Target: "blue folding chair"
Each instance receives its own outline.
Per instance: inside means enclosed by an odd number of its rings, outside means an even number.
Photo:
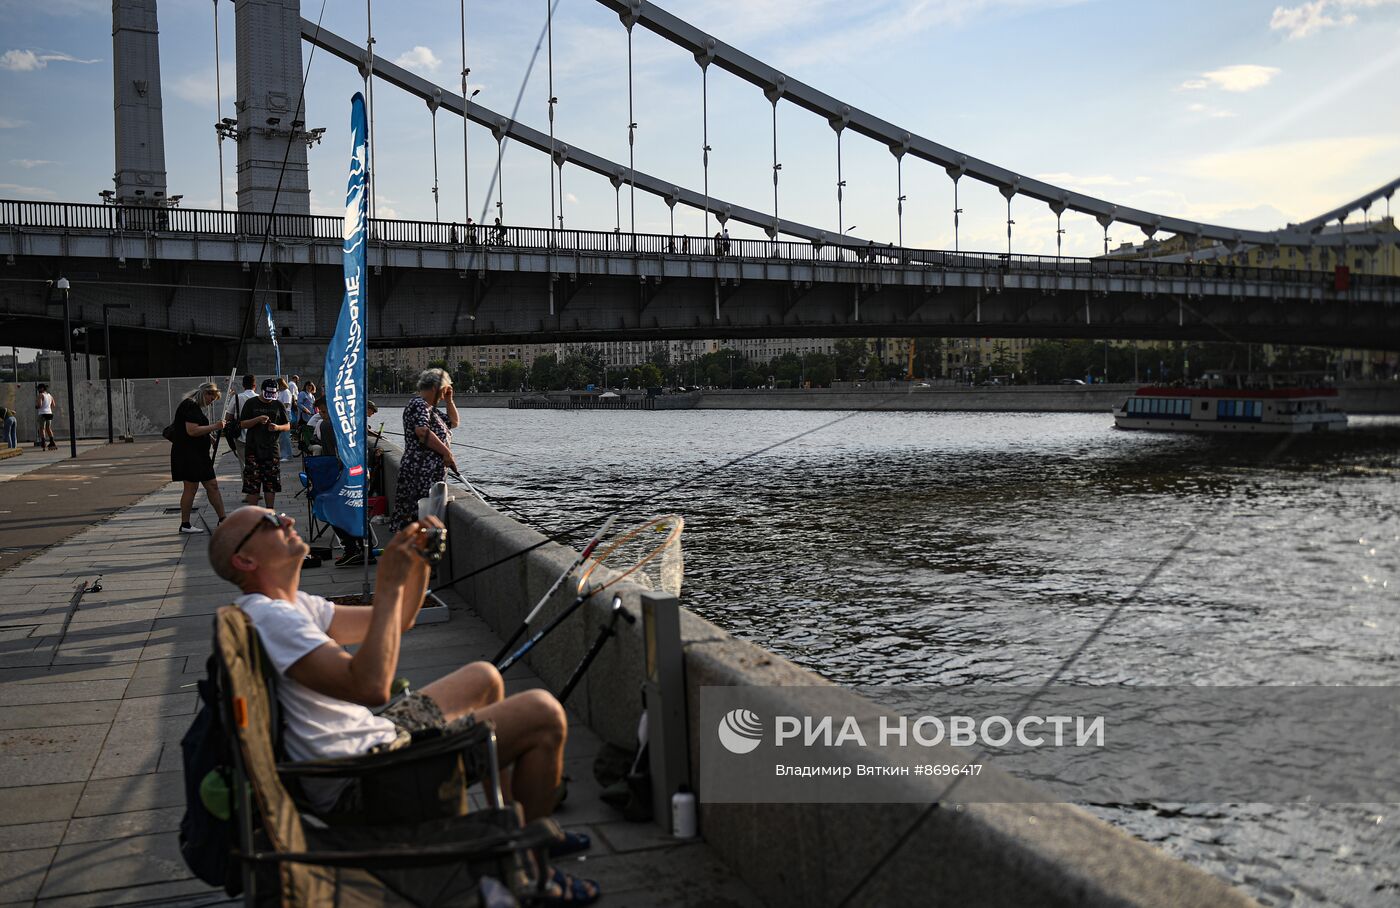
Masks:
[[[300,482],[307,498],[309,518],[308,522],[309,532],[308,543],[313,543],[333,525],[319,516],[315,504],[317,496],[331,488],[339,477],[342,465],[337,456],[307,456],[303,461],[303,468],[299,475]]]

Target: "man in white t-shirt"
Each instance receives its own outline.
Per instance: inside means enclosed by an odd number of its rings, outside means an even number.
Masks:
[[[301,568],[309,547],[298,535],[294,519],[252,506],[232,512],[210,537],[209,558],[216,572],[244,592],[235,602],[251,620],[279,676],[278,694],[286,726],[285,748],[294,760],[339,757],[404,746],[414,731],[430,728],[450,729],[470,716],[495,723],[501,767],[510,769],[511,792],[529,821],[551,813],[561,779],[567,725],[562,705],[545,690],[532,690],[503,698],[504,684],[498,671],[488,662],[471,663],[417,690],[376,716],[369,710],[388,701],[398,662],[401,635],[412,627],[426,593],[430,564],[421,556],[425,526],[413,522],[391,540],[378,560],[376,590],[372,606],[341,606],[298,590]],[[356,792],[347,782],[307,792],[319,811],[353,811]],[[428,525],[442,526],[436,517],[428,517]],[[353,655],[344,647],[359,644]]]

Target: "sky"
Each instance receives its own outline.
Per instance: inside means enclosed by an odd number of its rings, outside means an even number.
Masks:
[[[1395,178],[1400,161],[1400,0],[1176,0],[1164,4],[1075,0],[666,0],[661,7],[796,79],[915,133],[984,160],[1123,205],[1244,228],[1272,229],[1316,215]],[[97,202],[113,171],[111,0],[0,0],[0,198]],[[234,3],[218,2],[223,98],[215,104],[214,3],[169,0],[158,7],[168,188],[187,207],[219,207],[215,119],[235,115]],[[627,32],[615,15],[593,0],[559,0],[554,26],[555,131],[561,142],[627,162]],[[701,187],[701,71],[689,54],[640,27],[633,32],[637,169],[698,191]],[[708,77],[712,196],[760,210],[772,211],[772,108],[759,90],[715,68]],[[434,218],[432,117],[425,103],[382,83],[374,92],[379,216],[429,220]],[[505,3],[467,3],[467,55],[478,103],[510,113],[543,27],[547,0]],[[779,215],[835,231],[836,135],[825,121],[789,104],[778,104]],[[459,4],[450,0],[378,0],[373,6],[376,52],[455,91],[461,68]],[[349,98],[364,85],[353,67],[305,44],[307,127],[325,126],[325,141],[310,151],[313,212],[340,213],[349,151]],[[898,238],[896,161],[887,148],[850,133],[843,139],[844,227],[881,243]],[[905,244],[953,248],[953,185],[941,168],[909,158],[903,166]],[[549,159],[529,148],[506,145],[502,177],[506,223],[544,226],[549,221]],[[1007,204],[993,187],[963,180],[961,249],[1005,250]],[[607,179],[565,167],[565,226],[611,230],[615,195]],[[440,112],[437,149],[442,220],[464,218],[462,120]],[[1012,203],[1013,243],[1018,252],[1055,253],[1055,217],[1043,203],[1020,197]],[[357,0],[303,1],[302,15],[357,43],[366,38],[366,3]],[[471,216],[479,218],[496,178],[495,139],[475,124],[469,130]],[[546,130],[547,66],[542,52],[521,96],[520,121]],[[1102,250],[1104,231],[1090,217],[1065,215],[1064,253],[1090,255]],[[671,228],[663,201],[637,194],[637,231],[665,233]],[[676,231],[702,234],[702,215],[677,206]],[[224,146],[227,206],[235,206],[235,148]],[[1134,226],[1113,225],[1112,244],[1144,239]],[[735,236],[758,236],[756,229],[731,225]],[[631,221],[623,188],[623,230]]]

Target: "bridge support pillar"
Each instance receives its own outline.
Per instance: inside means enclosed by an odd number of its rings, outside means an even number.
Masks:
[[[167,177],[164,157],[162,104],[156,0],[118,0],[113,5],[112,17],[115,145],[115,202],[125,205],[166,205]]]
[[[248,212],[273,212],[283,213],[304,214],[310,213],[306,134],[306,112],[302,97],[302,70],[300,0],[235,0],[236,32],[238,146],[238,210]]]

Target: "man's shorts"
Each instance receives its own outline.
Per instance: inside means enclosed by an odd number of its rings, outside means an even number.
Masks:
[[[402,745],[403,733],[410,735],[428,729],[442,729],[449,734],[470,726],[475,721],[469,714],[451,723],[446,719],[439,706],[430,696],[420,691],[412,691],[397,702],[387,708],[381,713],[382,717],[390,720],[401,731],[400,739],[384,749],[395,749]]]
[[[53,414],[38,414],[38,418],[41,423],[52,423],[53,419]]]
[[[244,460],[242,494],[247,495],[256,495],[260,493],[274,493],[281,492],[280,473],[280,465],[276,456],[264,459],[256,457],[250,451]]]

